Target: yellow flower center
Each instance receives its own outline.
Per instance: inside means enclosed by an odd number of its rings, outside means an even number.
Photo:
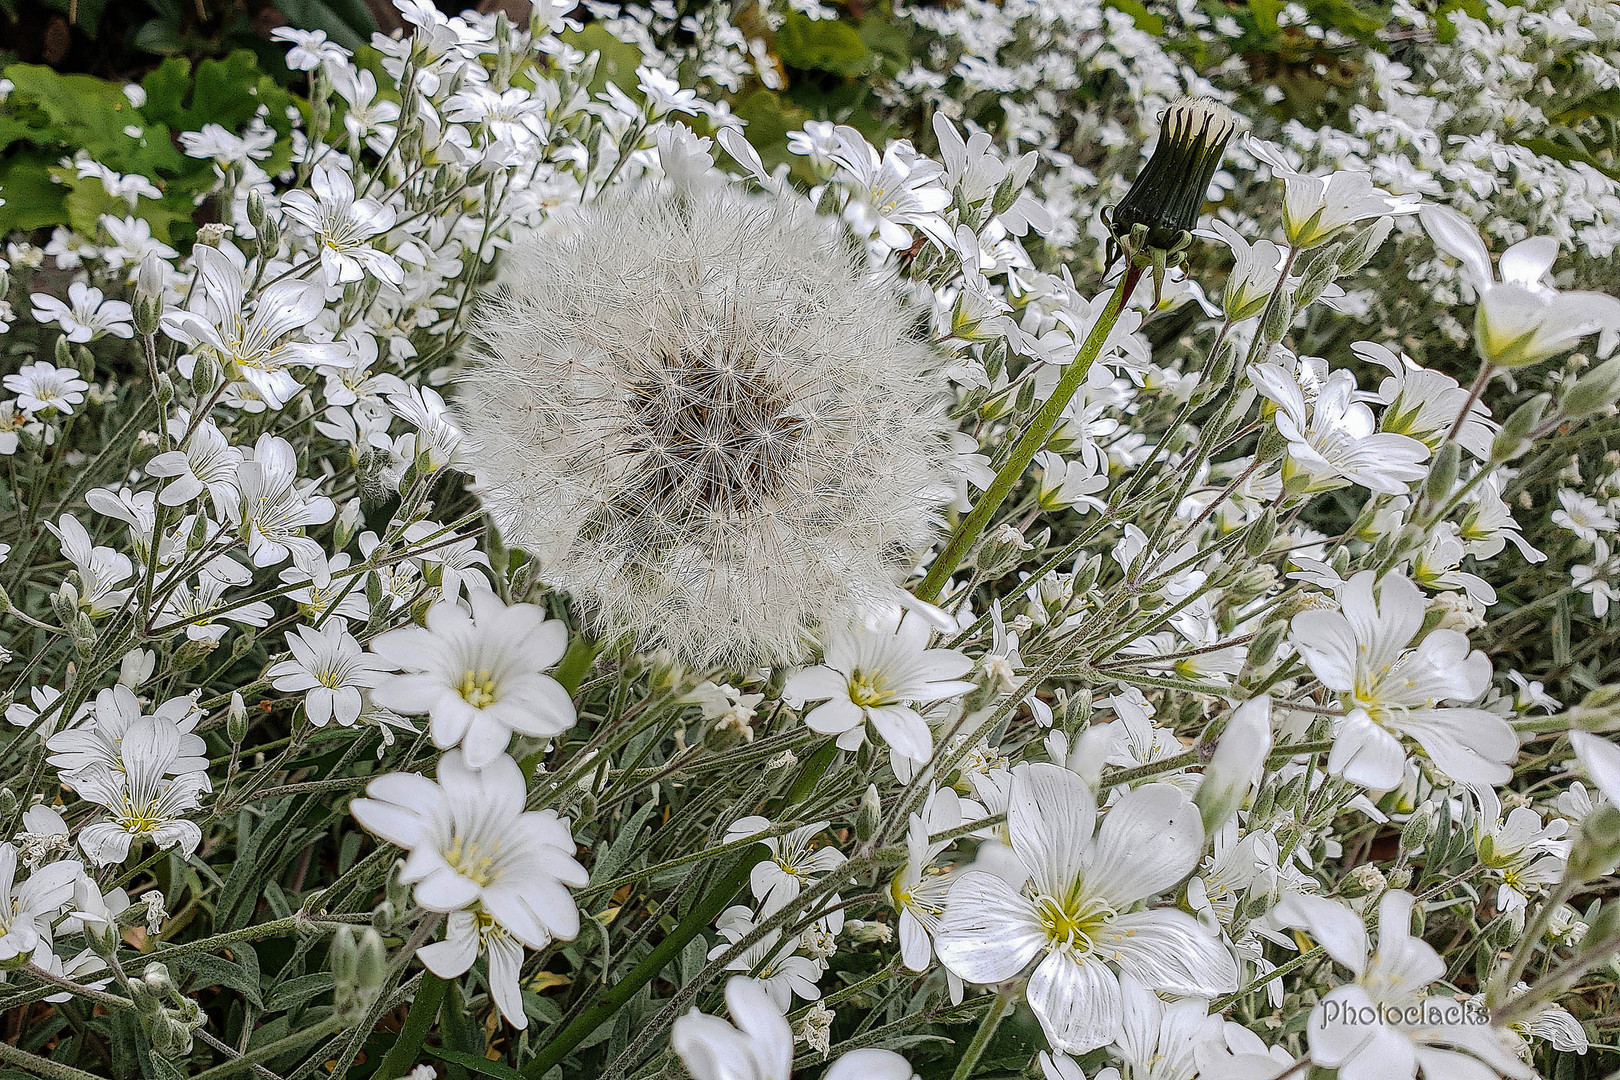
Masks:
[[[458,835],[444,854],[445,859],[452,869],[481,887],[488,885],[493,879],[492,866],[498,851],[498,842],[485,851],[477,840],[469,842]]]
[[[886,680],[879,673],[871,673],[858,669],[849,678],[849,696],[856,705],[863,707],[882,705],[888,702],[889,698]]]
[[[469,668],[456,688],[461,697],[475,708],[484,709],[496,701],[496,682],[488,669],[480,669],[475,672]]]
[[[1077,887],[1062,898],[1044,894],[1035,900],[1037,918],[1049,942],[1049,948],[1064,948],[1083,953],[1095,950],[1097,937],[1115,913],[1109,904],[1097,897],[1085,897]]]

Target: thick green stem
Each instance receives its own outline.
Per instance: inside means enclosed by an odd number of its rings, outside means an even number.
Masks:
[[[553,672],[553,676],[571,696],[577,693],[586,675],[601,651],[603,644],[600,640],[580,631],[573,636],[561,661]]]
[[[964,1052],[952,1076],[952,1080],[969,1080],[976,1069],[996,1030],[1016,997],[1011,984],[1004,984],[998,991],[972,1040]]]
[[[1069,402],[1085,381],[1143,272],[1141,268],[1133,265],[1127,268],[1112,296],[1071,363],[1065,367],[1056,389],[1031,422],[990,485],[959,525],[915,592],[919,599],[929,602],[936,600],[948,579],[971,550],[1007,497],[1021,480],[1031,461],[1046,444]]]
[[[580,1014],[551,1040],[522,1070],[524,1076],[539,1080],[602,1024],[611,1020],[622,1006],[680,955],[688,942],[710,925],[748,883],[753,866],[767,856],[768,850],[757,844],[715,885],[698,905],[692,909],[676,928],[621,980],[612,986],[589,1008]]]
[[[449,985],[447,981],[431,974],[426,973],[395,1042],[373,1075],[382,1078],[402,1077],[413,1067],[420,1052],[422,1044],[438,1014]]]

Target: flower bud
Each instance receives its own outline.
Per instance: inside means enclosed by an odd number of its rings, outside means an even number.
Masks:
[[[1159,139],[1153,152],[1122,201],[1113,208],[1109,225],[1116,244],[1133,253],[1142,249],[1179,250],[1186,248],[1212,179],[1219,166],[1227,143],[1237,128],[1237,120],[1225,106],[1210,98],[1188,98],[1173,103],[1161,117]]]
[[[1425,485],[1425,496],[1431,505],[1439,507],[1449,498],[1457,481],[1461,457],[1461,447],[1455,440],[1444,443],[1435,455]]]
[[[1561,402],[1561,412],[1570,419],[1582,419],[1600,412],[1620,398],[1620,354],[1587,372],[1571,386]]]
[[[1550,399],[1548,394],[1539,394],[1524,403],[1509,416],[1493,442],[1491,450],[1491,463],[1498,464],[1511,460],[1524,452],[1529,446],[1532,433],[1539,424]]]
[[[196,357],[191,378],[191,388],[197,397],[202,398],[212,392],[220,377],[220,368],[218,362],[210,355],[204,354]]]
[[[227,707],[226,722],[227,736],[232,746],[238,746],[246,739],[249,723],[249,714],[241,693],[233,690]]]
[[[1566,879],[1576,882],[1587,882],[1612,872],[1620,861],[1620,809],[1610,805],[1602,805],[1589,814],[1583,823],[1580,835],[1571,849],[1566,869]]]
[[[1408,856],[1421,850],[1427,841],[1430,825],[1429,816],[1425,813],[1414,813],[1402,829],[1400,840],[1400,850]]]
[[[1260,519],[1250,526],[1244,538],[1244,550],[1250,556],[1257,559],[1266,553],[1275,537],[1278,525],[1277,514],[1274,507],[1269,507]]]
[[[1334,243],[1317,253],[1303,273],[1294,293],[1293,300],[1296,310],[1302,310],[1314,302],[1337,277],[1340,273],[1339,260],[1344,250],[1344,244]]]
[[[1263,340],[1270,343],[1281,341],[1291,325],[1295,314],[1294,301],[1285,290],[1277,294],[1275,301],[1266,312],[1262,327]]]
[[[869,784],[862,796],[856,818],[855,827],[857,838],[863,842],[870,841],[876,834],[881,824],[882,808],[878,791],[875,785]]]
[[[1206,833],[1212,833],[1221,827],[1239,808],[1256,780],[1260,777],[1272,743],[1271,700],[1263,696],[1241,704],[1231,715],[1194,796]]]
[[[1362,269],[1378,252],[1394,228],[1393,217],[1380,217],[1358,232],[1345,244],[1344,249],[1338,260],[1340,275],[1347,275]]]

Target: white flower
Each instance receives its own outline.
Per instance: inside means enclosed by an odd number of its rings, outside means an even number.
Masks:
[[[47,761],[67,779],[97,769],[120,773],[124,768],[122,744],[127,733],[145,714],[141,701],[130,687],[119,684],[98,693],[90,713],[92,723],[74,725],[51,736],[46,744],[52,755]],[[169,775],[178,776],[185,773],[204,774],[203,790],[208,790],[206,771],[208,760],[206,742],[193,732],[201,717],[194,698],[187,695],[169,699],[153,708],[150,715],[165,721],[174,728],[178,738],[167,768]]]
[[[1609,740],[1585,731],[1575,730],[1568,734],[1578,761],[1588,776],[1612,805],[1620,805],[1620,746]]]
[[[78,370],[71,368],[57,368],[48,362],[36,361],[19,367],[15,373],[6,375],[3,381],[5,388],[17,394],[15,405],[28,416],[51,408],[65,414],[72,414],[74,406],[82,403],[89,384],[81,378]]]
[[[227,517],[245,543],[254,567],[274,566],[290,557],[306,563],[323,553],[320,545],[302,534],[305,526],[323,524],[332,519],[336,508],[330,499],[314,493],[318,480],[300,485],[295,452],[289,442],[266,432],[237,467],[235,484],[239,498],[226,505]]]
[[[837,744],[845,750],[858,748],[866,739],[865,724],[869,721],[895,754],[915,762],[926,762],[932,753],[932,732],[914,706],[942,701],[969,691],[975,684],[961,678],[973,668],[973,659],[956,650],[927,648],[933,628],[922,618],[896,609],[828,633],[822,664],[793,674],[784,687],[784,697],[790,702],[823,701],[805,715],[805,724],[816,732],[838,735]]]
[[[855,129],[842,124],[834,130],[837,144],[830,156],[854,181],[851,201],[846,212],[865,236],[875,229],[880,240],[891,249],[900,250],[912,244],[910,225],[918,228],[946,247],[953,241],[952,231],[938,214],[950,205],[953,196],[938,183],[943,171],[938,164],[918,155],[908,142],[902,140],[889,145],[881,154]]]
[[[284,59],[289,69],[296,71],[311,71],[323,65],[334,66],[343,66],[351,55],[347,49],[327,39],[327,35],[321,30],[307,31],[288,26],[279,26],[270,31],[270,40],[292,43]]]
[[[362,707],[362,690],[376,686],[383,677],[376,657],[364,653],[358,641],[346,631],[342,619],[332,619],[320,630],[301,625],[286,633],[287,645],[293,656],[270,667],[266,673],[275,689],[285,691],[307,691],[304,703],[307,717],[316,727],[323,727],[334,718],[340,726],[352,726],[359,718]]]
[[[1599,533],[1607,533],[1616,531],[1616,522],[1606,507],[1595,499],[1580,492],[1565,488],[1558,491],[1558,499],[1562,508],[1551,513],[1551,520],[1591,545],[1599,542]]]
[[[1419,195],[1395,196],[1373,185],[1369,173],[1360,170],[1335,172],[1325,177],[1312,176],[1296,171],[1276,145],[1246,135],[1244,140],[1249,151],[1271,168],[1273,176],[1284,181],[1283,229],[1290,244],[1299,249],[1311,248],[1331,240],[1348,227],[1362,221],[1417,213],[1421,202]]]
[[[798,938],[784,940],[782,930],[771,930],[759,940],[730,959],[726,969],[751,974],[751,978],[769,997],[779,1011],[787,1012],[795,996],[804,1000],[817,1000],[821,993],[817,983],[827,965],[822,960],[796,954],[800,942]],[[722,913],[718,927],[724,940],[709,951],[708,959],[718,959],[756,928],[756,920],[747,907],[735,906]]]
[[[1332,990],[1312,1010],[1307,1031],[1313,1064],[1338,1070],[1339,1080],[1412,1080],[1421,1068],[1425,1080],[1458,1080],[1499,1075],[1519,1080],[1531,1080],[1538,1074],[1515,1056],[1503,1032],[1484,1020],[1479,1002],[1426,993],[1429,986],[1443,977],[1447,965],[1429,944],[1411,935],[1412,894],[1390,889],[1378,902],[1378,948],[1368,956],[1366,932],[1360,916],[1338,903],[1321,898],[1290,898],[1279,909],[1290,925],[1305,927],[1333,958],[1356,974],[1355,981]]]
[[[759,842],[771,852],[771,857],[755,864],[750,873],[750,885],[755,898],[760,901],[762,914],[768,917],[795,899],[806,885],[813,884],[828,872],[835,871],[847,858],[835,848],[828,846],[812,846],[812,839],[827,828],[829,822],[820,820],[778,837],[769,837]],[[761,818],[747,818],[733,824],[731,832],[735,832],[746,823],[752,826],[743,835],[768,827],[768,822]]]
[[[423,946],[416,954],[425,966],[439,978],[452,979],[461,976],[472,966],[481,951],[485,954],[488,964],[488,984],[491,996],[501,1014],[514,1027],[523,1031],[529,1021],[523,1009],[519,975],[524,958],[522,944],[511,932],[483,912],[463,910],[448,913],[443,940]]]
[[[154,456],[145,466],[146,472],[154,477],[171,478],[158,494],[158,502],[166,506],[185,505],[206,491],[209,496],[216,516],[223,517],[236,493],[234,486],[237,469],[243,458],[242,452],[231,445],[212,420],[199,422],[183,446]],[[185,434],[185,422],[171,422],[171,431],[177,438]]]
[[[953,830],[962,824],[963,803],[949,788],[932,793],[920,814],[912,814],[908,824],[906,861],[890,881],[889,897],[899,914],[898,929],[902,961],[912,971],[926,971],[933,958],[932,940],[938,933],[948,891],[953,879],[952,873],[931,866],[937,856],[952,844],[951,840],[929,842],[930,834]],[[976,804],[968,803],[969,807],[982,814]]]
[[[1236,262],[1227,277],[1222,296],[1224,314],[1228,320],[1235,322],[1258,316],[1275,289],[1286,254],[1272,240],[1260,239],[1251,244],[1235,229],[1218,219],[1211,222],[1215,236],[1228,246]]]
[[[293,279],[277,281],[259,291],[251,314],[247,312],[248,281],[243,256],[228,244],[217,248],[198,245],[192,252],[201,286],[199,291],[201,311],[171,311],[160,320],[164,333],[189,347],[211,349],[231,378],[244,380],[269,408],[279,409],[302,389],[301,383],[287,370],[290,366],[335,363],[343,360],[345,346],[334,342],[316,343],[293,340],[289,335],[317,320],[325,306],[323,290],[317,283]]]
[[[35,870],[21,883],[17,882],[18,850],[12,843],[0,843],[0,964],[50,955],[55,916],[73,899],[75,885],[84,875],[84,867],[75,860],[56,861]]]
[[[732,1023],[693,1009],[675,1021],[670,1034],[671,1046],[694,1080],[791,1080],[795,1043],[789,1023],[764,990],[753,980],[735,975],[725,985],[725,999]],[[900,1055],[885,1050],[861,1049],[843,1055],[824,1072],[823,1080],[916,1080],[909,1065]]]
[[[1379,419],[1379,430],[1409,436],[1422,442],[1432,450],[1437,449],[1454,425],[1459,414],[1467,405],[1469,414],[1455,440],[1476,457],[1482,459],[1488,458],[1497,427],[1490,417],[1488,409],[1450,376],[1420,367],[1407,356],[1372,342],[1355,342],[1350,349],[1364,361],[1380,364],[1392,373],[1380,383],[1376,399],[1385,406]]]
[[[981,870],[967,869],[952,884],[935,946],[942,962],[966,981],[988,985],[1011,979],[1044,952],[1025,990],[1030,1005],[1054,1049],[1081,1054],[1118,1039],[1124,1018],[1118,970],[1153,990],[1179,996],[1212,996],[1238,988],[1238,969],[1224,945],[1185,913],[1168,907],[1130,912],[1131,906],[1176,886],[1197,864],[1205,842],[1197,810],[1185,794],[1167,784],[1150,784],[1129,792],[1114,805],[1095,834],[1096,796],[1079,776],[1054,764],[1036,763],[1015,767],[1007,813],[1010,842],[1026,881],[1022,886]]]
[[[56,524],[46,523],[46,528],[59,539],[63,556],[71,562],[79,577],[79,605],[93,618],[110,614],[122,605],[129,591],[116,588],[133,576],[134,568],[129,556],[110,547],[93,545],[87,530],[71,515],[63,513]]]
[[[101,289],[76,281],[69,286],[69,300],[65,302],[47,294],[35,293],[30,296],[34,318],[43,323],[59,325],[68,342],[85,343],[108,334],[122,338],[133,338],[132,307],[125,301],[107,300]]]
[[[1476,347],[1485,363],[1509,368],[1535,364],[1567,350],[1583,337],[1601,330],[1609,343],[1620,330],[1620,299],[1596,292],[1560,292],[1544,284],[1558,253],[1558,241],[1548,236],[1532,236],[1504,250],[1498,262],[1501,281],[1493,274],[1489,254],[1472,222],[1450,207],[1428,204],[1423,207],[1420,220],[1437,247],[1462,261],[1465,277],[1477,294],[1475,326]]]
[[[1300,376],[1274,363],[1249,366],[1248,373],[1258,393],[1278,404],[1275,419],[1278,432],[1289,442],[1284,471],[1285,482],[1292,481],[1304,492],[1326,491],[1348,481],[1382,494],[1406,494],[1409,483],[1424,478],[1430,449],[1418,440],[1401,434],[1378,431],[1370,408],[1359,399],[1354,376],[1346,370],[1333,371],[1322,383],[1303,388]]]
[[[545,619],[544,609],[528,604],[505,605],[492,591],[475,589],[467,594],[470,611],[453,600],[441,600],[428,611],[425,628],[412,626],[384,634],[371,643],[374,651],[390,666],[406,673],[382,679],[373,696],[380,704],[406,715],[428,713],[432,742],[442,750],[460,745],[471,768],[482,768],[502,755],[514,734],[547,738],[571,728],[577,717],[568,692],[544,671],[557,663],[566,651],[567,631],[562,621]]]
[[[548,584],[572,594],[605,637],[636,635],[643,645],[666,645],[696,666],[796,659],[817,623],[840,623],[888,592],[932,537],[933,508],[949,499],[948,450],[937,359],[890,287],[876,281],[833,224],[817,219],[796,195],[747,196],[729,185],[682,200],[644,185],[553,216],[544,231],[514,249],[504,289],[480,324],[486,358],[467,378],[460,413],[485,501],[507,538],[535,555]]]
[[[1483,652],[1471,651],[1467,637],[1453,630],[1435,629],[1408,649],[1424,624],[1425,604],[1421,593],[1408,579],[1394,574],[1379,580],[1374,570],[1364,570],[1353,576],[1339,592],[1340,611],[1304,611],[1292,619],[1291,641],[1322,684],[1337,695],[1346,715],[1335,719],[1334,742],[1326,768],[1353,783],[1380,791],[1400,784],[1406,758],[1400,737],[1414,738],[1437,767],[1453,780],[1470,785],[1495,785],[1508,781],[1519,741],[1504,719],[1483,709],[1450,707],[1444,701],[1475,701],[1491,683],[1491,665]]]
[[[1530,806],[1515,807],[1503,817],[1501,801],[1493,789],[1481,787],[1473,790],[1481,808],[1475,826],[1475,847],[1481,864],[1500,884],[1496,899],[1497,910],[1504,912],[1523,912],[1529,896],[1538,894],[1562,877],[1571,842],[1565,837],[1570,822],[1556,818],[1544,823],[1540,814]]]
[[[89,824],[79,831],[79,844],[94,865],[103,866],[124,861],[134,840],[146,838],[163,850],[178,846],[185,855],[193,854],[202,839],[201,828],[181,815],[198,808],[209,785],[205,772],[181,771],[187,736],[166,716],[140,716],[130,723],[119,744],[119,772],[98,764],[63,779],[81,795],[107,809],[107,819]]]
[[[431,911],[468,914],[473,918],[451,918],[445,941],[425,946],[417,953],[430,970],[447,978],[467,971],[481,943],[491,959],[493,996],[508,1021],[521,1028],[526,1024],[514,980],[521,958],[512,942],[538,950],[557,940],[572,940],[579,931],[579,911],[568,887],[583,887],[590,878],[574,857],[576,849],[567,821],[551,810],[525,811],[526,792],[521,770],[512,759],[500,753],[484,768],[471,768],[461,750],[453,750],[440,757],[436,782],[412,773],[390,773],[369,783],[366,797],[353,800],[350,811],[365,829],[408,851],[399,880],[414,887],[415,903]]]
[[[397,287],[403,283],[403,269],[394,257],[370,245],[369,241],[393,228],[395,212],[372,197],[357,198],[352,179],[342,167],[318,166],[308,182],[315,195],[301,190],[290,191],[281,197],[282,210],[314,233],[323,272],[328,285],[360,281],[367,273]]]
[[[403,392],[387,395],[388,404],[395,414],[417,428],[420,437],[410,456],[413,460],[425,453],[427,457],[427,469],[431,472],[459,462],[458,451],[464,435],[439,393],[429,387],[408,386]]]

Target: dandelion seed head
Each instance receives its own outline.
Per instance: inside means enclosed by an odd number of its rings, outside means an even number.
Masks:
[[[508,540],[537,556],[545,582],[572,594],[605,636],[633,635],[643,647],[665,645],[693,664],[745,664],[794,660],[819,622],[847,617],[891,589],[930,540],[948,491],[948,432],[939,360],[891,283],[877,277],[839,230],[792,196],[753,196],[728,187],[678,197],[641,187],[562,214],[512,251],[510,272],[479,320],[482,357],[465,379],[461,407],[482,495]]]

